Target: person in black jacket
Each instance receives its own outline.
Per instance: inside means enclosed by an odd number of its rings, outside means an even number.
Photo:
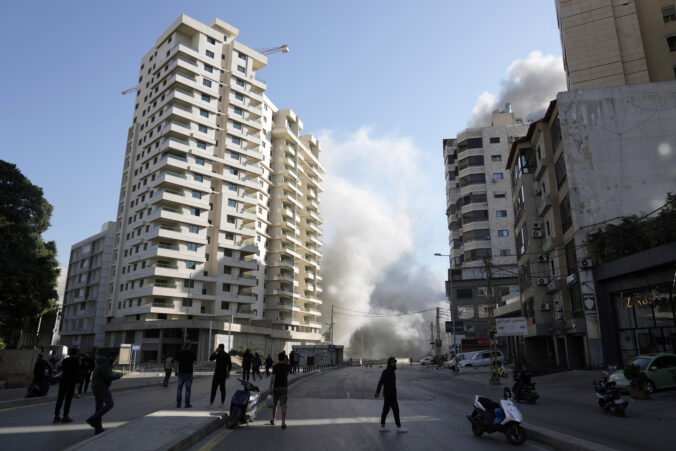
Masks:
[[[211,394],[210,399],[209,408],[213,408],[213,404],[217,390],[220,386],[221,399],[220,408],[223,408],[226,395],[225,381],[229,376],[232,365],[230,356],[224,349],[224,344],[219,344],[215,352],[209,358],[210,361],[216,361],[216,365],[212,381]]]
[[[90,383],[92,371],[93,371],[95,366],[95,362],[91,352],[87,352],[81,359],[80,364],[80,377],[78,385],[78,395],[80,395],[84,392],[86,393],[88,389]]]
[[[256,379],[256,375],[261,379],[263,378],[262,377],[260,373],[260,368],[262,364],[261,358],[260,357],[258,353],[256,352],[252,360],[252,377],[254,382]]]
[[[381,427],[380,431],[384,432],[388,431],[385,425],[386,418],[391,407],[397,428],[397,432],[407,432],[407,429],[401,425],[399,414],[399,409],[397,400],[396,381],[396,376],[395,372],[396,368],[396,360],[394,357],[390,357],[387,362],[387,367],[382,373],[375,394],[376,400],[379,396],[380,392],[383,387],[384,403],[381,418]]]
[[[246,349],[242,357],[242,365],[243,375],[242,379],[246,381],[248,381],[250,377],[250,374],[252,362],[252,354],[250,350]]]
[[[266,377],[269,377],[269,371],[272,367],[273,365],[273,361],[270,354],[269,353],[264,363],[265,367]]]
[[[49,383],[49,377],[51,370],[49,363],[43,358],[43,354],[38,354],[38,358],[35,364],[34,369],[34,378],[33,383],[39,387],[39,396],[46,396],[48,393],[50,384]]]
[[[79,361],[75,354],[75,350],[72,348],[68,350],[68,357],[62,361],[60,367],[62,372],[59,387],[58,396],[55,409],[54,423],[62,422],[67,423],[74,422],[69,416],[70,407],[77,382],[80,374]],[[60,417],[60,412],[63,404],[63,418]]]

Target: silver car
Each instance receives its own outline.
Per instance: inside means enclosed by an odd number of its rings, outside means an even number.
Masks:
[[[462,367],[471,367],[490,366],[491,360],[490,351],[480,351],[473,354],[469,359],[461,360],[459,366]],[[504,363],[504,356],[500,350],[497,350],[497,358],[500,363]]]

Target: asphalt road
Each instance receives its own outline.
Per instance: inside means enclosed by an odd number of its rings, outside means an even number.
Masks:
[[[16,450],[61,450],[92,436],[94,430],[84,421],[94,412],[94,398],[73,399],[70,415],[74,422],[69,424],[52,424],[55,402],[44,404],[0,410],[0,447],[3,451]],[[113,393],[114,408],[104,416],[104,428],[111,428],[159,410],[174,407],[176,402],[176,378],[172,376],[172,384],[167,388],[160,387],[161,377],[155,387]],[[192,386],[192,399],[202,398],[209,395],[211,378],[206,377],[195,379]],[[50,391],[56,393],[54,385]],[[228,389],[228,396],[232,393]]]
[[[276,451],[306,449],[336,450],[391,449],[401,450],[440,449],[484,450],[513,449],[502,434],[485,435],[479,438],[473,436],[466,415],[472,411],[473,392],[469,387],[450,397],[446,392],[459,390],[449,378],[443,379],[418,367],[400,369],[397,373],[398,393],[402,424],[408,428],[408,433],[400,434],[395,431],[391,412],[388,418],[389,432],[379,432],[379,421],[383,401],[373,397],[382,368],[353,367],[330,371],[299,381],[291,386],[289,393],[287,429],[282,431],[279,415],[276,426],[267,425],[271,412],[266,406],[260,410],[257,421],[248,426],[231,431],[220,429],[191,449],[205,451],[212,449],[219,450],[275,449]],[[523,449],[547,449],[532,442],[526,442]]]

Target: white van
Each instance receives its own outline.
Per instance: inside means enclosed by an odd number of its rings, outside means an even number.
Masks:
[[[490,366],[491,362],[490,351],[478,351],[473,354],[470,358],[460,361],[460,367],[469,367]],[[504,363],[504,356],[500,350],[497,350],[497,358],[500,363]]]

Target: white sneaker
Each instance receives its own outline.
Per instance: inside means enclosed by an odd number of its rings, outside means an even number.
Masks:
[[[402,426],[398,427],[396,428],[398,429],[396,429],[398,433],[406,433],[408,431],[406,427]]]
[[[379,432],[387,432],[390,430],[385,426],[381,426],[379,430],[381,431]]]

